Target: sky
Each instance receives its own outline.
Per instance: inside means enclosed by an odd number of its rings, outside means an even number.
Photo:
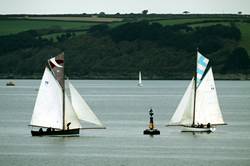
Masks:
[[[120,13],[140,13],[146,9],[151,13],[167,13],[178,14],[184,11],[188,11],[191,13],[198,13],[202,14],[209,13],[215,13],[226,14],[230,13],[235,14],[240,11],[244,14],[250,14],[250,0],[0,0],[0,14],[69,14],[92,13],[98,13],[103,12],[111,14]]]

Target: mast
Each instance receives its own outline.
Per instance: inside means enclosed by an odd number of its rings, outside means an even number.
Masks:
[[[194,84],[194,99],[193,114],[193,119],[192,126],[196,125],[195,124],[195,110],[196,106],[195,108],[196,104],[196,90],[197,86],[196,88],[197,80],[197,58],[198,54],[197,56],[198,52],[198,47],[197,49],[196,60],[195,64],[194,79],[195,83]]]
[[[65,83],[64,76],[64,70],[63,73],[63,84],[62,88],[63,96],[63,130],[65,130],[65,85],[64,87]],[[65,64],[64,65],[65,67]]]
[[[63,61],[62,78],[61,83],[62,81],[61,85],[62,84],[63,100],[63,112],[62,110],[63,114],[63,130],[65,130],[65,77],[64,79],[65,76],[64,71],[65,65],[64,52],[62,52]]]

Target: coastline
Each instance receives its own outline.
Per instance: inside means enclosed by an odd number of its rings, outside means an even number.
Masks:
[[[88,80],[137,80],[138,78],[138,76],[133,74],[129,75],[128,74],[120,75],[116,74],[112,75],[105,74],[101,75],[102,74],[99,74],[95,75],[85,75],[81,76],[77,75],[68,75],[69,78],[75,80],[79,80],[83,79]],[[142,76],[143,80],[189,80],[193,77],[192,76],[189,72],[189,74],[183,73],[179,73],[174,75],[173,74],[165,76],[151,75],[148,76],[144,75]],[[236,74],[225,74],[215,73],[214,75],[214,79],[217,80],[250,80],[250,74],[234,73]],[[34,75],[0,75],[0,79],[40,79],[42,78],[42,74],[38,74]]]

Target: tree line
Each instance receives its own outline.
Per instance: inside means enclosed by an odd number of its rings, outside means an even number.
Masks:
[[[0,37],[0,77],[20,77],[24,76],[37,78],[41,77],[42,72],[47,59],[63,51],[65,52],[66,64],[66,74],[75,78],[115,78],[129,79],[137,77],[137,72],[141,70],[148,79],[183,79],[190,78],[194,69],[196,51],[198,47],[200,52],[209,58],[212,64],[215,73],[229,74],[234,73],[247,73],[250,69],[250,61],[247,51],[238,45],[241,38],[241,32],[234,24],[228,25],[223,25],[219,24],[203,27],[192,27],[188,25],[180,25],[164,26],[158,23],[147,21],[141,21],[137,22],[129,22],[113,27],[103,24],[92,26],[85,34],[77,35],[65,32],[60,35],[57,41],[42,37],[49,31],[43,30],[32,30],[13,35],[4,36]]]

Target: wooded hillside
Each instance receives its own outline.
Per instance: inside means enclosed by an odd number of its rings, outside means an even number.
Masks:
[[[246,30],[242,33],[241,26],[250,25],[248,19],[208,19],[190,20],[186,22],[166,24],[167,19],[150,19],[146,17],[143,19],[127,19],[121,20],[111,23],[96,22],[92,23],[80,22],[73,22],[74,25],[69,26],[70,23],[66,21],[67,27],[63,27],[62,22],[56,27],[56,23],[51,26],[40,28],[26,29],[22,31],[10,34],[0,35],[0,78],[40,78],[47,59],[63,51],[65,54],[66,72],[68,76],[72,78],[107,79],[133,79],[137,78],[138,71],[142,71],[144,79],[191,79],[194,68],[195,56],[197,47],[201,53],[209,58],[214,71],[217,78],[226,79],[246,79],[247,75],[250,71],[249,49],[244,42],[248,40]],[[0,22],[29,21],[34,22],[33,27],[37,20],[18,20],[11,18],[2,18]]]

